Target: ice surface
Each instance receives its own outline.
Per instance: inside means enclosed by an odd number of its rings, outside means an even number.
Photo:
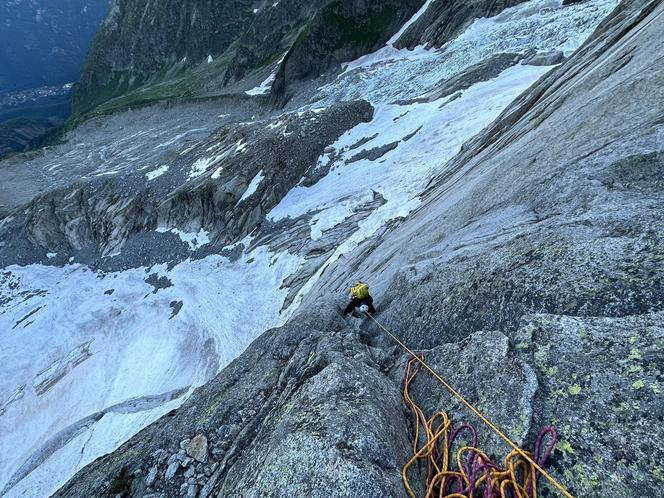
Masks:
[[[503,53],[522,53],[533,48],[543,51],[561,50],[569,54],[579,46],[617,5],[619,0],[592,0],[578,4],[562,7],[562,0],[532,0],[506,10],[496,17],[476,20],[465,32],[439,50],[429,50],[419,47],[412,51],[406,49],[398,50],[389,45],[350,64],[342,75],[335,81],[319,89],[319,97],[323,103],[364,98],[375,104],[386,103],[420,96],[441,81],[451,77],[494,54]]]
[[[281,288],[283,280],[302,264],[299,258],[285,254],[272,254],[262,246],[234,263],[219,255],[180,264],[168,271],[165,266],[99,275],[78,264],[61,268],[36,265],[6,268],[0,275],[0,295],[11,299],[0,300],[0,329],[3,333],[0,354],[0,431],[0,491],[10,481],[15,484],[5,496],[49,496],[76,471],[100,455],[113,450],[146,425],[183,402],[194,387],[203,384],[240,353],[261,332],[284,321],[288,315],[279,313],[289,290]],[[109,410],[99,420],[79,429],[76,424],[93,414]],[[152,272],[164,279],[158,288],[145,281]],[[180,390],[181,394],[168,402],[168,394]]]

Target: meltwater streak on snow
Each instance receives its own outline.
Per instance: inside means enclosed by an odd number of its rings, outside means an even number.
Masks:
[[[494,17],[476,20],[465,32],[439,50],[429,50],[419,47],[412,51],[386,47],[351,64],[337,80],[319,89],[319,96],[324,104],[339,100],[346,101],[363,98],[375,105],[419,96],[441,81],[449,78],[494,54],[503,53],[522,53],[535,47],[541,51],[562,50],[568,54],[580,46],[596,27],[618,4],[618,0],[592,0],[578,4],[562,7],[562,0],[533,0],[509,9]]]
[[[0,491],[10,497],[49,496],[75,472],[101,455],[112,451],[144,427],[183,402],[194,387],[203,384],[240,353],[263,331],[284,322],[288,315],[279,314],[288,290],[280,288],[284,279],[300,267],[300,258],[285,254],[274,255],[265,248],[259,248],[233,263],[221,255],[183,263],[168,271],[165,264],[148,271],[142,268],[100,276],[82,266],[52,267],[37,265],[6,268],[0,275],[0,296],[11,298],[0,300],[0,377],[4,378],[0,390]],[[173,286],[157,289],[144,281],[151,272],[169,279]]]

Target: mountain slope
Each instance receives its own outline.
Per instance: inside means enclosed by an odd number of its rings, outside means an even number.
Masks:
[[[540,426],[555,420],[565,444],[552,463],[554,473],[578,496],[656,495],[655,473],[661,454],[652,437],[657,421],[663,319],[661,277],[662,190],[650,175],[660,171],[661,108],[639,113],[641,95],[659,95],[663,74],[656,55],[664,14],[661,2],[628,3],[615,13],[586,47],[527,91],[496,123],[469,143],[434,181],[421,206],[397,227],[375,236],[342,262],[331,264],[289,323],[264,335],[214,381],[196,392],[180,410],[152,425],[113,454],[99,460],[72,480],[57,496],[77,496],[108,489],[116,476],[125,475],[128,495],[140,496],[146,487],[172,497],[180,490],[201,496],[353,495],[360,488],[362,496],[399,496],[398,469],[408,456],[407,414],[400,415],[399,380],[403,357],[367,322],[345,323],[321,302],[357,275],[375,278],[382,307],[380,319],[416,347],[434,348],[426,354],[466,395],[482,400],[482,405],[521,445],[531,445]],[[188,461],[182,448],[195,434],[204,434],[214,449],[214,466]],[[623,109],[615,109],[614,85],[623,88]],[[419,385],[418,395],[438,392],[439,387]],[[499,453],[500,443],[493,440],[488,448]],[[628,434],[633,444],[625,447],[620,440]],[[498,384],[503,374],[512,380]],[[480,332],[498,328],[504,333]],[[328,482],[331,473],[340,481]]]
[[[75,111],[80,114],[88,113],[99,106],[101,110],[169,98],[186,98],[224,93],[244,93],[275,72],[280,72],[280,86],[277,97],[282,98],[286,82],[318,75],[339,64],[380,47],[420,6],[421,0],[368,2],[353,0],[318,0],[314,2],[239,0],[224,3],[195,1],[145,4],[131,0],[116,0],[108,17],[94,43],[75,96]],[[234,85],[255,70],[253,85]]]
[[[6,216],[0,226],[0,321],[3,337],[1,421],[10,426],[0,448],[2,493],[12,496],[49,495],[90,462],[58,495],[324,496],[401,496],[399,469],[409,456],[410,418],[399,397],[403,356],[371,323],[337,316],[348,284],[360,278],[371,282],[382,320],[414,347],[426,348],[429,360],[527,449],[541,426],[556,423],[563,442],[550,463],[554,475],[582,496],[632,496],[623,483],[639,481],[641,494],[652,495],[659,454],[628,409],[657,426],[661,325],[661,190],[659,186],[661,109],[656,104],[643,111],[644,94],[659,102],[662,2],[623,2],[596,0],[563,6],[560,1],[534,0],[505,9],[492,18],[458,20],[459,32],[439,50],[397,48],[399,38],[439,2],[427,3],[380,48],[314,80],[291,83],[283,60],[280,74],[269,65],[236,87],[244,94],[193,103],[149,107],[92,119],[69,134],[69,142],[33,156],[0,163],[7,180],[0,188]],[[424,377],[414,387],[428,412],[446,407],[458,422],[469,416]],[[483,428],[479,431],[483,448],[497,458],[505,448]],[[197,434],[205,436],[199,463],[187,456],[186,449]],[[263,106],[285,80],[284,109]],[[640,444],[626,451],[620,442],[626,433]]]
[[[140,496],[148,475],[152,487],[168,496],[176,494],[180,484],[201,496],[319,494],[350,497],[353,483],[363,482],[363,496],[399,496],[398,468],[407,457],[409,443],[402,439],[409,418],[389,412],[399,406],[400,355],[367,322],[343,323],[322,301],[358,274],[376,279],[383,311],[380,318],[416,347],[435,348],[426,355],[468,396],[496,391],[497,399],[483,398],[482,407],[498,419],[519,443],[530,446],[540,426],[554,420],[567,444],[552,463],[554,473],[578,496],[625,496],[657,494],[656,470],[661,454],[657,416],[663,319],[661,277],[662,190],[652,182],[660,169],[661,108],[639,113],[641,95],[658,96],[663,75],[656,56],[664,10],[660,2],[629,3],[607,21],[590,44],[528,91],[494,125],[474,139],[435,182],[420,208],[397,228],[372,239],[340,264],[333,264],[305,300],[301,312],[284,327],[267,333],[213,382],[198,391],[177,413],[151,426],[112,455],[102,459],[72,480],[57,496],[76,496],[105,489],[125,467],[129,494]],[[206,468],[177,455],[180,441],[204,433],[212,445],[223,449],[208,478]],[[623,88],[623,109],[615,109],[614,85]],[[514,424],[514,410],[523,410],[526,425]],[[504,368],[513,379],[509,385],[497,385]],[[327,483],[330,465],[341,482]],[[193,482],[177,476],[193,467]],[[437,392],[439,388],[420,386],[418,394]],[[175,476],[161,474],[174,461]],[[505,335],[474,331],[500,328]],[[462,341],[456,352],[444,343]],[[628,435],[633,444],[625,447],[620,440]],[[456,354],[457,365],[449,365],[449,354]],[[500,453],[498,440],[488,447]],[[377,422],[369,428],[362,424],[366,419]],[[504,405],[504,399],[523,400]]]

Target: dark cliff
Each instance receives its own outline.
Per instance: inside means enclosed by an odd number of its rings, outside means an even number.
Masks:
[[[235,92],[240,93],[254,85],[250,83],[238,86],[233,85],[258,69],[253,82],[260,82],[273,71],[278,71],[277,97],[282,98],[288,81],[317,76],[323,71],[376,49],[386,42],[421,5],[422,0],[368,2],[361,0],[282,0],[278,2],[247,0],[233,0],[221,3],[208,0],[198,0],[155,2],[138,2],[134,0],[116,0],[93,45],[75,95],[75,112],[85,114],[100,106],[102,111],[139,103]]]

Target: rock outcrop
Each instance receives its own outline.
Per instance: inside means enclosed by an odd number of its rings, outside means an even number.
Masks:
[[[266,213],[306,176],[316,169],[318,159],[326,148],[345,132],[360,123],[371,119],[374,110],[367,102],[359,101],[308,112],[292,113],[274,120],[261,120],[222,128],[185,154],[181,154],[159,175],[147,182],[144,170],[132,171],[119,175],[94,176],[38,196],[0,227],[0,233],[13,233],[12,244],[0,246],[0,261],[27,262],[36,251],[77,252],[92,265],[102,256],[117,253],[128,242],[138,246],[139,251],[125,251],[134,258],[122,264],[141,265],[166,257],[177,258],[177,252],[168,254],[150,249],[145,232],[168,231],[174,229],[186,233],[197,233],[202,229],[212,234],[212,245],[208,251],[238,242],[260,225],[266,224]]]

